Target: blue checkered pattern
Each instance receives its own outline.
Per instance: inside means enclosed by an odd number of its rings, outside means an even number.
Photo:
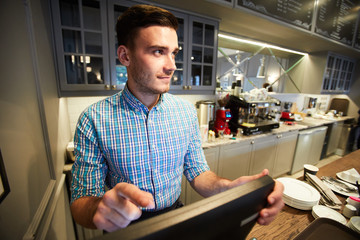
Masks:
[[[153,210],[159,210],[171,206],[179,197],[181,190],[181,183],[182,173],[190,181],[203,172],[209,170],[201,145],[198,122],[195,107],[190,103],[170,94],[162,94],[158,104],[150,111],[130,93],[126,86],[123,91],[92,105],[81,114],[76,128],[74,141],[76,159],[72,171],[73,176],[72,187],[72,201],[83,196],[102,196],[105,191],[105,183],[110,189],[120,182],[125,182],[133,184],[145,191],[150,192],[154,196],[156,208]]]

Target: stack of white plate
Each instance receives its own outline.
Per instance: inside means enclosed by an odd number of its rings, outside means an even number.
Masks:
[[[312,208],[312,214],[315,219],[320,218],[327,218],[332,219],[346,225],[347,221],[346,221],[345,217],[338,212],[328,207],[321,205],[317,205]]]
[[[359,233],[360,233],[360,216],[353,216],[353,218],[352,216],[347,224],[348,227]]]
[[[311,210],[313,206],[318,205],[320,198],[320,194],[315,188],[310,185],[306,183],[292,178],[287,178],[285,177],[276,179],[284,185],[283,201],[289,206],[302,210]]]

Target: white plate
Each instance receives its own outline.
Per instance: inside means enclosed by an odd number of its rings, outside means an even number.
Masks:
[[[337,173],[336,174],[337,177],[342,180],[352,184],[356,185],[356,181],[359,181],[360,184],[360,176],[358,172],[353,168],[351,169],[349,169],[349,170]]]
[[[312,214],[314,217],[315,218],[327,218],[332,219],[341,223],[345,225],[347,224],[346,218],[343,216],[338,212],[332,209],[322,205],[317,205],[312,208]]]
[[[343,191],[335,187],[331,184],[330,184],[325,181],[322,182],[333,191],[341,195],[349,197],[350,196],[359,197],[359,194],[356,192],[349,192],[351,193]],[[354,186],[344,181],[338,180],[340,181],[347,185],[347,186],[352,187]]]
[[[276,179],[284,185],[284,196],[288,197],[290,199],[294,199],[294,200],[299,202],[300,203],[311,203],[318,202],[320,199],[320,194],[315,188],[308,184],[304,182],[291,178],[287,178],[285,177]]]
[[[360,233],[360,216],[355,216],[351,217],[347,225],[348,226],[355,231],[359,233]]]
[[[314,203],[310,205],[298,204],[288,200],[284,199],[283,199],[285,204],[291,207],[301,210],[311,210],[313,206],[318,205],[318,202]]]

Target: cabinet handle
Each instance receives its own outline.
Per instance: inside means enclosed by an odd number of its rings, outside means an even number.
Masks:
[[[117,86],[116,85],[112,85],[111,88],[112,90],[116,90]]]
[[[277,138],[282,138],[282,135],[277,135]]]
[[[104,86],[106,90],[110,90],[110,84],[109,86],[108,84]]]
[[[191,90],[193,88],[190,86],[188,86],[188,90]]]
[[[186,90],[188,89],[188,86],[183,86],[183,89]]]
[[[256,142],[254,141],[249,142],[252,144],[253,144]]]

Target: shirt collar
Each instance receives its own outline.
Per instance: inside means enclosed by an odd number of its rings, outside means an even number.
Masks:
[[[143,111],[147,113],[149,112],[148,108],[142,103],[132,94],[128,88],[127,84],[126,84],[122,92],[122,96],[123,96],[125,101],[131,108],[135,110],[139,110]],[[152,110],[158,111],[162,111],[164,108],[164,94],[161,94],[159,99],[156,105],[154,106]]]

